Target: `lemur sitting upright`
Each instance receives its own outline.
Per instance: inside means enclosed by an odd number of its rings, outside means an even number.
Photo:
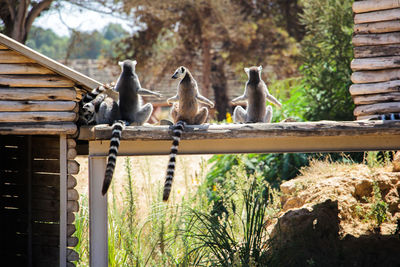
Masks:
[[[172,126],[173,136],[173,143],[171,148],[170,155],[165,182],[163,196],[163,200],[167,201],[169,197],[173,180],[177,153],[181,135],[184,130],[186,124],[198,125],[204,123],[208,116],[208,109],[204,107],[199,108],[199,102],[203,103],[211,107],[214,106],[213,102],[201,95],[199,92],[196,80],[194,79],[192,75],[186,67],[180,66],[175,72],[172,77],[174,79],[182,78],[178,85],[177,94],[166,101],[170,104],[173,103],[171,110],[171,114],[173,119],[174,125]]]
[[[246,84],[244,94],[232,100],[233,103],[240,102],[247,100],[247,107],[245,111],[241,106],[237,106],[234,111],[233,116],[234,122],[238,123],[240,122],[242,123],[271,122],[272,116],[272,110],[271,106],[266,107],[265,100],[266,99],[278,107],[281,107],[281,103],[274,97],[270,94],[267,87],[265,83],[261,78],[262,66],[256,67],[255,66],[248,68],[244,68],[249,78]]]

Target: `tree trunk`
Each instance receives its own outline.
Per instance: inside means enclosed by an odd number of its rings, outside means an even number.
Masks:
[[[201,92],[206,98],[210,98],[210,84],[211,64],[210,41],[208,39],[203,39],[202,42],[202,56],[203,60],[202,65],[202,88]]]
[[[227,79],[225,73],[224,67],[225,63],[220,55],[217,54],[213,56],[211,64],[211,81],[212,79],[211,85],[213,89],[215,98],[215,104],[217,111],[217,117],[218,121],[222,121],[222,120],[226,119],[226,113],[231,111],[231,107],[229,104],[229,100],[227,92]]]

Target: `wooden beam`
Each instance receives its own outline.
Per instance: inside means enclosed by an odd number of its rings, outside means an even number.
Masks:
[[[357,71],[352,73],[351,77],[351,81],[354,83],[373,83],[391,81],[396,80],[400,80],[400,69],[398,68],[396,69],[379,70],[369,71]]]
[[[400,16],[400,11],[399,7],[394,9],[383,10],[364,13],[359,13],[354,16],[354,22],[355,24],[366,23],[382,21],[397,20]],[[379,5],[378,3],[375,5]]]
[[[354,112],[353,112],[355,116],[361,116],[377,114],[395,113],[399,113],[400,111],[400,102],[390,102],[386,103],[381,103],[366,105],[357,106],[354,110]]]
[[[352,96],[360,95],[373,94],[385,93],[396,92],[400,92],[400,80],[392,80],[394,81],[382,82],[378,83],[356,84],[351,85],[349,90]]]
[[[59,156],[60,162],[60,208],[60,229],[59,246],[60,252],[59,250],[60,255],[59,266],[64,267],[66,266],[67,258],[66,252],[67,246],[67,156],[66,158],[67,150],[67,140],[66,135],[60,135],[60,152]]]
[[[107,226],[108,228],[107,219],[107,193],[104,197],[101,192],[102,185],[102,181],[101,177],[104,177],[106,161],[106,157],[89,157],[89,226],[90,266],[103,267],[108,267],[108,235]]]
[[[400,20],[394,20],[392,21],[376,22],[359,24],[355,24],[354,27],[354,33],[358,34],[379,33],[384,33],[400,31]]]
[[[35,60],[32,59],[22,55],[19,53],[15,52],[11,50],[0,50],[0,63],[35,63]]]
[[[59,75],[6,75],[0,74],[0,86],[9,87],[72,87],[76,84],[73,81]]]
[[[361,13],[373,11],[388,9],[399,8],[400,6],[400,2],[397,0],[370,0],[366,1],[355,1],[352,6],[354,14],[355,13]]]
[[[371,58],[353,59],[351,63],[351,68],[353,71],[366,70],[378,70],[396,68],[400,68],[400,56],[394,56],[390,57],[380,57],[376,58],[376,57]]]
[[[75,123],[71,122],[65,123],[0,123],[0,134],[3,135],[58,135],[63,134],[72,135],[77,132],[77,127]]]
[[[358,34],[353,37],[352,41],[354,46],[365,46],[378,45],[399,44],[400,42],[400,32],[395,32],[393,33],[372,34]]]
[[[42,112],[36,111],[34,112],[0,112],[0,123],[21,122],[21,123],[40,122],[47,122],[51,123],[58,122],[71,122],[75,121],[76,117],[76,112]]]
[[[353,100],[356,105],[363,105],[379,103],[388,102],[399,102],[400,100],[400,92],[393,92],[391,93],[379,94],[367,95],[363,95],[355,96],[354,95]]]
[[[53,100],[51,101],[58,100],[70,100],[72,101],[76,99],[77,95],[76,90],[73,88],[28,88],[30,87],[24,88],[0,88],[0,100]]]
[[[20,111],[72,111],[77,105],[77,103],[73,101],[0,101],[0,112],[7,111],[11,111],[15,112]],[[1,117],[1,112],[0,115]]]
[[[343,122],[321,121],[315,122],[278,123],[267,124],[263,123],[255,124],[212,125],[188,126],[183,134],[179,153],[186,154],[242,153],[292,152],[352,151],[359,151],[379,149],[400,148],[400,122],[389,122],[375,121],[359,122],[355,121]],[[123,132],[119,155],[161,155],[168,154],[171,144],[171,134],[169,126],[141,126],[139,127],[126,127]],[[111,126],[96,126],[89,128],[81,128],[79,139],[89,140],[89,155],[107,156],[109,147],[109,140],[111,136]],[[382,138],[388,141],[382,142]]]
[[[357,58],[379,57],[382,56],[400,56],[400,45],[396,44],[397,45],[387,45],[367,46],[362,46],[354,47],[354,57]]]
[[[10,64],[1,64],[1,61],[0,64],[0,74],[51,74],[56,74],[55,72],[38,64],[33,63],[19,64],[14,64],[16,63]]]

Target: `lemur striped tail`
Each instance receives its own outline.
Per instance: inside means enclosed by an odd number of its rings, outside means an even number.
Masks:
[[[113,123],[112,131],[112,135],[110,143],[110,147],[108,155],[108,157],[103,184],[102,191],[102,195],[105,195],[111,183],[114,171],[116,164],[117,155],[122,131],[125,124],[123,121],[117,121]]]
[[[171,190],[174,175],[176,159],[176,156],[178,152],[178,148],[181,136],[183,131],[185,127],[185,122],[181,121],[178,121],[173,127],[172,132],[173,130],[173,141],[170,153],[169,163],[168,164],[163,194],[163,201],[167,201],[169,197]]]

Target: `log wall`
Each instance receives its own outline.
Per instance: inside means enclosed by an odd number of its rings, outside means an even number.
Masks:
[[[355,24],[354,29],[353,43],[354,47],[354,59],[351,64],[353,72],[351,79],[354,84],[350,86],[350,92],[356,105],[354,112],[355,117],[358,119],[379,117],[380,114],[391,113],[400,113],[400,22],[400,1],[396,0],[368,0],[364,1],[355,1],[353,5],[354,19]]]
[[[32,134],[43,125],[42,130],[35,133],[46,134],[46,130],[51,134],[55,134],[62,124],[68,134],[73,134],[78,130],[74,124],[77,119],[77,104],[82,93],[77,84],[72,80],[56,73],[48,68],[41,66],[38,62],[2,45],[0,48],[0,128],[5,130],[1,132],[7,132],[10,127],[16,130],[20,129],[32,129]],[[23,131],[22,134],[29,134],[29,131]]]

